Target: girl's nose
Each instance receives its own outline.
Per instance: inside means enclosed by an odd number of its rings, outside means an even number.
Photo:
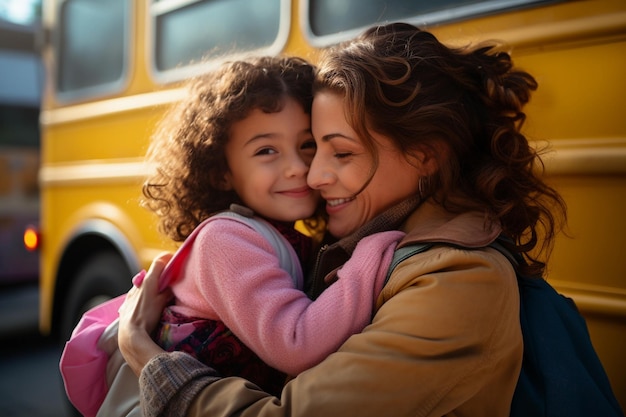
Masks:
[[[309,170],[308,164],[298,155],[295,155],[287,161],[287,166],[284,174],[288,177],[293,177],[306,176]]]

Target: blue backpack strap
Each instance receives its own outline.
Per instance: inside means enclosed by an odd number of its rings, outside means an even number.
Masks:
[[[412,256],[425,251],[429,249],[433,246],[433,243],[416,243],[410,245],[399,248],[394,251],[394,254],[389,268],[383,286],[387,283],[393,271],[397,266],[399,264]]]

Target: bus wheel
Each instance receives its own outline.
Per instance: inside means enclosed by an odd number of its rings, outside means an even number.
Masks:
[[[128,291],[131,287],[131,272],[122,258],[112,250],[96,254],[87,260],[78,271],[69,291],[63,309],[61,328],[62,341],[68,340],[75,326],[86,311],[101,303]]]

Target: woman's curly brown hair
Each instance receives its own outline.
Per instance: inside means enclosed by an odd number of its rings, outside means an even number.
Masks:
[[[314,86],[314,92],[326,89],[343,95],[346,103],[346,118],[375,156],[374,140],[368,130],[372,130],[391,139],[407,154],[417,149],[436,159],[438,171],[426,179],[422,197],[430,197],[451,211],[480,210],[488,214],[486,220],[502,224],[503,233],[515,241],[513,249],[526,257],[528,264],[520,267],[524,273],[542,274],[546,263],[531,254],[535,248],[544,250],[542,254],[547,259],[555,236],[566,223],[566,205],[560,194],[541,179],[542,163],[538,153],[520,130],[525,119],[522,109],[538,85],[530,74],[514,67],[510,56],[494,43],[455,49],[443,45],[430,33],[404,23],[393,24],[371,28],[358,38],[329,51],[322,57]]]
[[[281,111],[287,98],[292,98],[301,104],[306,113],[310,114],[312,98],[311,90],[315,67],[304,60],[293,57],[260,57],[246,60],[227,62],[214,71],[190,80],[186,97],[166,113],[153,136],[147,155],[147,161],[155,165],[156,171],[144,183],[142,204],[160,217],[159,230],[175,241],[183,241],[199,223],[215,213],[228,209],[230,203],[242,203],[235,192],[222,190],[221,184],[228,169],[224,150],[232,124],[243,119],[255,108],[270,113]]]

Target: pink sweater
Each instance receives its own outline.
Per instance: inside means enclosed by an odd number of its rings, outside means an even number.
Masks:
[[[351,259],[337,271],[338,280],[315,301],[310,300],[302,290],[296,287],[292,279],[285,270],[281,269],[274,249],[261,235],[250,227],[233,219],[218,218],[205,224],[198,234],[183,268],[183,276],[172,287],[177,300],[174,310],[185,315],[220,320],[263,360],[271,366],[290,375],[295,375],[315,365],[337,349],[351,335],[359,332],[370,323],[374,303],[382,287],[396,244],[405,235],[400,231],[385,232],[366,237],[357,246]]]

